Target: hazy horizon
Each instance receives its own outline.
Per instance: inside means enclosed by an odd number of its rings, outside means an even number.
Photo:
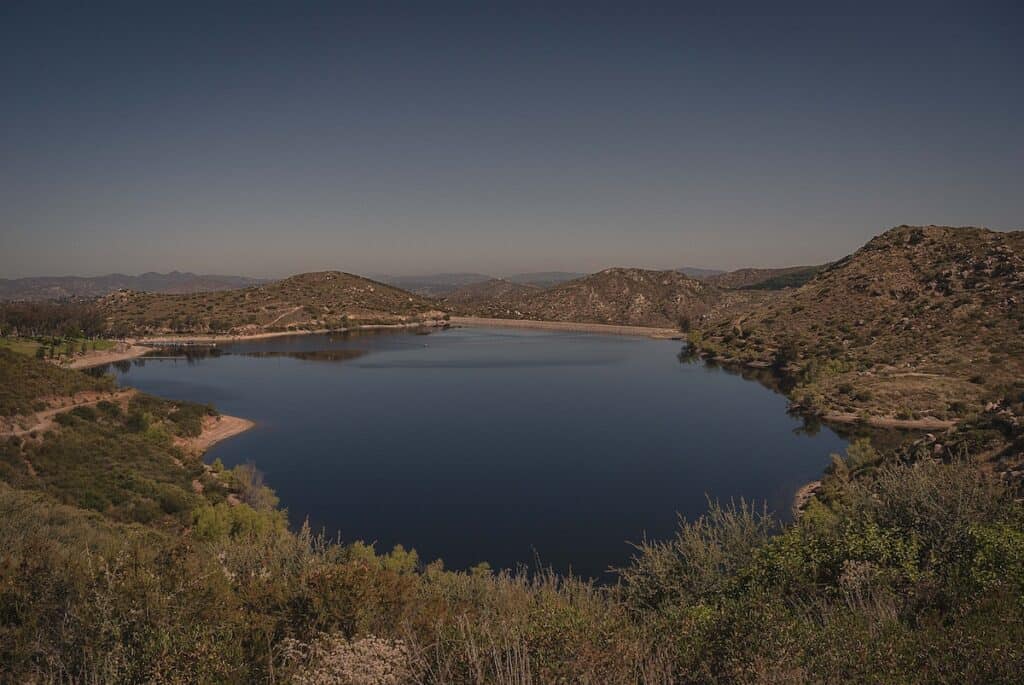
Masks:
[[[0,278],[183,271],[272,278],[322,269],[406,276],[469,271],[495,275],[542,271],[592,272],[612,266],[731,269],[819,264],[847,255],[873,236],[898,224],[978,225],[1004,231],[1024,226],[1024,112],[1022,11],[1012,3],[854,5],[834,12],[815,4],[732,4],[730,14],[691,11],[677,3],[642,8],[593,4],[483,6],[454,3],[381,7],[370,3],[253,3],[235,6],[182,3],[166,6],[95,7],[6,3],[0,10],[0,73],[9,95],[0,116]]]

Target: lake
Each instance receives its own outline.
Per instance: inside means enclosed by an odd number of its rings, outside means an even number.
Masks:
[[[762,385],[705,365],[680,363],[680,341],[528,330],[457,328],[424,335],[406,331],[281,337],[223,345],[219,355],[192,359],[142,359],[117,371],[120,382],[163,397],[213,403],[224,413],[254,419],[255,429],[215,446],[206,456],[230,466],[250,461],[263,472],[296,526],[304,520],[346,540],[374,541],[384,551],[397,543],[416,548],[424,560],[442,558],[448,568],[464,568],[483,560],[498,568],[537,563],[587,576],[599,576],[611,565],[623,565],[633,552],[627,541],[671,536],[679,514],[692,518],[704,512],[708,498],[761,500],[786,519],[794,493],[802,484],[820,477],[831,452],[843,451],[846,442],[826,427],[812,435],[801,429],[802,421],[786,414],[787,399]]]

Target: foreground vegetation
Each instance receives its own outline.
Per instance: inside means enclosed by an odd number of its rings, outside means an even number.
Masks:
[[[1002,406],[954,432],[881,453],[862,441],[835,462],[803,515],[787,526],[748,502],[712,506],[705,518],[681,524],[671,540],[642,542],[617,583],[602,586],[537,570],[493,571],[484,565],[467,571],[451,571],[400,547],[384,554],[363,543],[329,540],[306,529],[289,532],[284,513],[252,468],[206,467],[182,445],[199,431],[210,408],[137,395],[129,400],[76,408],[62,415],[46,435],[5,438],[0,455],[0,680],[7,682],[606,683],[845,681],[900,682],[1016,682],[1024,669],[1024,512],[1016,479],[996,474],[991,465],[1019,461],[1024,447],[1019,404]],[[0,355],[5,374],[24,374],[24,363],[44,374],[72,374],[26,356]]]

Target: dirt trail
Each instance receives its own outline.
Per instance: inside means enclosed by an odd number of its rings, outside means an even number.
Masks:
[[[875,427],[886,428],[896,428],[926,430],[943,430],[951,428],[957,424],[957,420],[947,420],[930,417],[926,417],[919,419],[900,419],[892,417],[881,417],[877,416],[865,417],[850,413],[827,412],[820,417],[826,422],[845,423],[856,423],[861,422]]]
[[[272,326],[278,323],[282,319],[295,313],[301,310],[304,307],[300,305],[295,307],[290,310],[285,312],[278,316],[272,321],[265,325],[267,326]]]
[[[57,398],[51,401],[62,401],[61,405],[40,411],[28,416],[14,417],[10,424],[0,423],[0,435],[5,437],[26,435],[35,432],[44,432],[52,427],[56,416],[81,406],[92,406],[104,400],[124,404],[137,392],[134,388],[112,392],[104,393],[92,391],[81,393],[69,398]],[[21,427],[18,423],[27,419],[32,422],[27,427]]]

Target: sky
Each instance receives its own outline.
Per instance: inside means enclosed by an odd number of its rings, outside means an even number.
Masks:
[[[288,2],[46,3],[6,0],[0,4],[0,277],[180,270],[273,277],[320,269],[409,275],[439,272],[593,271],[610,266],[734,268],[819,263],[845,255],[888,227],[901,224],[983,225],[1001,231],[1024,227],[1024,15],[1015,3],[604,3]]]

